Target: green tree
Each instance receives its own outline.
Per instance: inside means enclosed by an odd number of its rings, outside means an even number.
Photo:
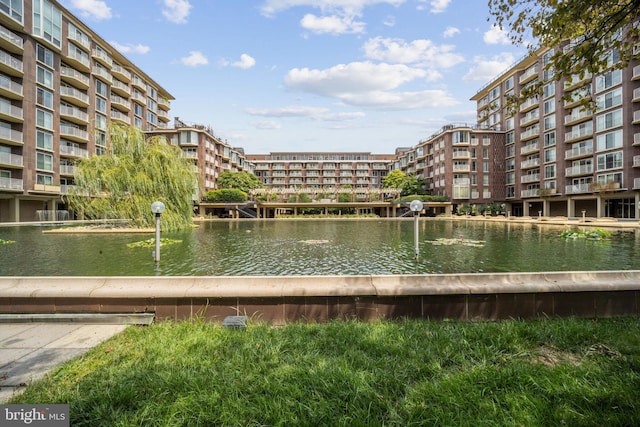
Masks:
[[[236,172],[224,171],[217,177],[217,187],[221,189],[224,188],[229,188],[238,189],[248,194],[250,189],[255,189],[264,188],[264,186],[260,180],[254,175],[248,172]]]
[[[162,216],[162,229],[173,230],[191,227],[193,211],[193,198],[197,181],[196,176],[192,171],[192,163],[184,157],[179,147],[168,144],[164,138],[153,138],[146,140],[144,134],[137,128],[112,125],[109,130],[109,146],[106,154],[93,156],[78,163],[75,178],[75,187],[68,194],[68,206],[80,216],[89,219],[127,219],[132,227],[153,227],[156,216],[150,210],[151,203],[157,200],[165,203],[166,209]]]
[[[412,194],[421,195],[426,193],[425,187],[426,183],[425,179],[417,177],[416,175],[411,174],[406,176],[401,185],[401,195],[407,195]]]
[[[402,188],[402,184],[406,177],[406,174],[400,170],[394,170],[390,172],[383,178],[382,183],[383,188],[391,188],[400,189]]]
[[[559,47],[565,42],[570,42],[570,49],[556,49],[546,68],[554,71],[554,79],[558,81],[577,75],[583,77],[588,71],[594,75],[608,70],[625,68],[631,60],[640,58],[640,51],[633,48],[640,42],[640,27],[637,23],[640,9],[640,0],[489,0],[489,20],[493,19],[500,28],[507,30],[513,43],[517,45],[528,44],[532,51],[539,47]],[[524,99],[540,92],[541,87],[547,82],[540,82],[535,85],[530,85],[518,98]],[[536,41],[532,45],[531,36]],[[614,56],[609,55],[611,51],[615,52]]]
[[[211,190],[204,194],[204,200],[211,202],[219,203],[228,202],[243,202],[247,201],[247,193],[239,189],[231,188],[223,188],[225,189]]]

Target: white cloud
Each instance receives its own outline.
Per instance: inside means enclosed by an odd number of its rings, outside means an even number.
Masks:
[[[473,60],[474,66],[463,77],[463,81],[468,82],[475,81],[490,82],[514,63],[515,59],[514,55],[511,53],[504,53],[491,57],[493,58],[487,58],[480,56],[476,56]]]
[[[444,12],[447,8],[451,0],[431,0],[430,2],[431,8],[430,12],[436,14]]]
[[[315,0],[265,0],[261,10],[262,14],[266,16],[272,16],[279,12],[290,8],[304,6],[317,8],[323,11],[350,11],[353,13],[358,13],[366,7],[378,4],[388,4],[394,6],[399,6],[407,0],[325,0],[321,1]]]
[[[281,125],[275,121],[273,120],[264,120],[266,121],[254,122],[251,123],[254,127],[258,129],[269,130],[273,130],[280,129]]]
[[[383,26],[384,25],[388,27],[395,27],[396,23],[396,19],[395,16],[390,15],[388,16],[387,16],[383,22]]]
[[[363,33],[365,28],[365,22],[354,21],[355,16],[340,16],[336,15],[328,16],[318,16],[311,14],[307,14],[301,19],[300,23],[302,27],[317,34],[327,33],[332,34]]]
[[[150,51],[150,47],[140,44],[132,45],[134,44],[121,44],[111,40],[110,44],[115,48],[122,53],[130,53],[145,54]]]
[[[107,5],[105,1],[99,0],[69,0],[70,8],[79,11],[82,17],[90,17],[99,20],[103,20],[110,19],[112,16],[111,9]]]
[[[508,33],[504,30],[495,25],[493,25],[488,31],[484,33],[483,38],[484,42],[491,45],[498,44],[507,45],[511,44]]]
[[[412,92],[406,91],[393,91],[402,85],[417,79],[423,79],[429,77],[429,73],[423,69],[412,68],[402,64],[374,64],[370,62],[355,62],[347,64],[340,64],[328,69],[322,70],[304,68],[290,70],[285,78],[285,86],[291,90],[311,93],[327,97],[335,98],[346,104],[362,107],[375,109],[382,108],[399,110],[404,109],[425,108],[455,104],[457,102],[445,92],[440,90],[428,90]]]
[[[205,55],[198,51],[190,51],[188,56],[180,59],[180,62],[184,65],[191,67],[195,67],[208,64],[208,60]]]
[[[396,39],[377,37],[368,40],[363,46],[367,58],[395,63],[412,64],[425,67],[434,68],[448,68],[464,61],[464,56],[452,52],[455,46],[449,45],[443,45],[437,46],[432,41],[424,39],[415,40],[408,43],[401,39]]]
[[[445,31],[443,33],[443,37],[446,38],[450,38],[456,35],[456,34],[460,34],[460,30],[458,28],[454,27],[447,27]]]
[[[246,108],[245,112],[252,115],[267,117],[289,118],[294,117],[309,118],[317,121],[340,122],[356,120],[365,117],[365,113],[361,112],[333,112],[327,108],[319,107],[297,106],[286,106],[288,107],[264,108]]]
[[[224,59],[219,60],[219,65],[223,67],[232,67],[244,69],[248,69],[254,67],[256,63],[254,58],[247,54],[243,53],[240,57],[240,60],[234,62]]]
[[[162,15],[169,21],[178,24],[182,24],[187,22],[187,18],[189,14],[192,7],[188,0],[163,0],[164,6],[162,10]]]

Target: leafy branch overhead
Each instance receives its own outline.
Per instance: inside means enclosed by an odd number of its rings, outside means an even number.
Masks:
[[[581,79],[590,74],[594,75],[627,67],[631,61],[640,59],[640,27],[639,23],[640,0],[489,0],[490,19],[500,28],[507,31],[513,44],[527,46],[532,54],[540,48],[555,48],[548,63],[544,65],[548,75],[552,77],[547,81],[539,81],[526,87],[519,96],[521,100],[539,94],[544,84],[549,83],[550,79],[557,81]],[[583,106],[589,106],[589,100],[585,100]]]

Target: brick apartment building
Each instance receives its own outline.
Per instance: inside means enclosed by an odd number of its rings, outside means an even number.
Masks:
[[[65,219],[61,196],[74,184],[74,164],[79,159],[105,152],[108,126],[113,121],[147,130],[167,128],[172,95],[54,0],[0,1],[0,222],[46,219]]]

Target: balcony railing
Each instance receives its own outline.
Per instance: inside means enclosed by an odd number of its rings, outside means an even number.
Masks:
[[[4,100],[0,100],[0,114],[3,114],[12,117],[21,121],[23,120],[23,109],[17,106],[11,104],[11,103]]]
[[[88,158],[89,154],[87,150],[71,145],[60,145],[60,153],[65,155],[83,158]]]
[[[593,129],[589,128],[584,128],[586,129],[581,129],[577,131],[573,131],[565,133],[565,142],[568,141],[575,140],[580,138],[589,136],[593,135]]]
[[[529,144],[522,146],[520,150],[520,154],[523,155],[538,151],[539,151],[539,143],[532,143],[534,144]]]
[[[23,132],[15,130],[2,127],[0,127],[0,139],[12,142],[18,144],[22,145],[24,142]]]
[[[0,36],[3,40],[7,41],[20,50],[23,50],[23,39],[8,29],[3,26],[0,26]]]
[[[540,162],[540,159],[538,158],[536,159],[532,159],[526,160],[521,162],[521,167],[522,169],[534,167],[539,166]]]
[[[10,153],[0,152],[0,164],[4,165],[8,165],[18,167],[22,167],[23,165],[23,156],[21,155],[14,154]]]
[[[84,140],[88,140],[89,138],[89,133],[85,130],[77,128],[73,126],[64,124],[60,124],[60,133],[63,135],[67,135],[76,137]]]
[[[23,190],[23,180],[21,179],[12,178],[0,177],[0,188],[4,189],[17,190]]]
[[[0,63],[4,64],[9,67],[17,71],[21,74],[23,73],[23,62],[20,60],[15,58],[9,54],[3,51],[0,51]]]
[[[574,194],[591,193],[591,184],[587,183],[583,184],[579,184],[569,185],[565,186],[565,194]]]
[[[565,151],[565,159],[580,157],[592,154],[593,152],[593,147],[578,147],[580,148],[576,148],[569,150]]]
[[[60,71],[62,76],[67,76],[76,80],[83,83],[84,85],[88,87],[90,83],[90,78],[85,75],[77,70],[74,69],[70,67],[65,66],[61,66],[61,67]]]
[[[540,189],[529,189],[525,190],[522,190],[521,193],[521,197],[524,198],[537,197],[539,194]]]
[[[530,174],[522,175],[521,178],[521,183],[527,183],[540,181],[540,174],[538,173],[534,173],[536,174]]]
[[[6,76],[0,75],[0,87],[9,91],[21,97],[23,96],[23,88],[21,84],[16,82],[12,80]]]
[[[587,164],[585,165],[580,165],[567,168],[566,168],[565,172],[565,176],[569,177],[574,176],[593,174],[594,169],[592,164]]]

